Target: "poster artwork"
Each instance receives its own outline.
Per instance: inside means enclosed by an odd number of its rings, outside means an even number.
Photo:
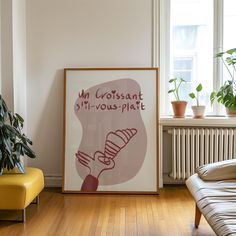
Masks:
[[[157,100],[157,82],[158,68],[69,68],[65,70],[65,108],[64,131],[65,137],[64,152],[63,192],[100,193],[100,192],[137,193],[158,193],[158,159],[157,155],[158,151],[157,146],[158,123]]]
[[[80,191],[96,191],[99,186],[114,185],[124,183],[136,176],[143,164],[147,149],[147,132],[141,114],[145,109],[144,97],[148,94],[144,94],[138,82],[129,78],[124,78],[95,85],[87,89],[82,88],[78,91],[78,95],[74,105],[74,111],[82,127],[82,138],[75,156],[75,163],[78,174],[83,180]]]

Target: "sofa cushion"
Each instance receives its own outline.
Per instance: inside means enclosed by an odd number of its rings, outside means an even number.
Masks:
[[[206,180],[219,180],[232,179],[236,178],[236,159],[231,159],[233,160],[228,160],[204,165],[197,168],[196,171],[201,179]]]

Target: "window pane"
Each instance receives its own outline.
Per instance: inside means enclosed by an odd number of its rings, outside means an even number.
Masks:
[[[210,106],[209,97],[213,89],[213,9],[214,11],[213,0],[171,0],[171,11],[170,13],[171,17],[170,40],[170,70],[172,77],[181,77],[188,82],[182,86],[180,90],[180,99],[188,101],[187,115],[192,115],[191,105],[196,105],[196,101],[189,98],[188,94],[195,91],[196,86],[201,82],[203,86],[203,90],[200,95],[200,103],[207,106],[206,111],[209,115],[212,111],[212,107]],[[171,106],[170,106],[168,111],[172,111]],[[170,96],[170,101],[174,99],[174,98]]]
[[[180,77],[185,79],[185,81],[190,82],[191,82],[192,76],[193,59],[192,57],[186,58],[181,57],[179,58],[175,57],[173,60],[174,65],[173,66],[173,73],[175,77]]]
[[[181,26],[173,26],[173,38],[175,38],[175,40],[173,42],[174,48],[177,49],[194,49],[196,46],[196,40],[197,26],[193,25],[183,25]]]
[[[174,58],[174,66],[175,70],[191,70],[193,65],[192,63],[192,61],[193,63],[192,58],[183,58],[177,59],[179,58]]]
[[[236,48],[236,33],[235,29],[236,17],[236,1],[234,0],[224,0],[224,50],[227,50],[231,48]],[[230,79],[229,73],[227,72],[225,68],[224,69],[223,81]]]
[[[224,0],[224,47],[225,49],[234,48],[236,47],[236,32],[235,28],[236,18],[236,1],[234,0]]]

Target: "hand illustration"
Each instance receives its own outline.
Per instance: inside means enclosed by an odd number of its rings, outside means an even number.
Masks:
[[[94,156],[92,157],[83,152],[79,151],[75,154],[77,158],[80,163],[88,168],[89,168],[90,172],[85,178],[81,187],[81,191],[96,191],[99,183],[98,179],[101,173],[105,170],[113,169],[115,165],[115,162],[111,159],[106,158],[104,154],[103,153],[98,151],[94,153]],[[104,162],[100,161],[100,159],[104,159]]]
[[[78,161],[89,169],[90,173],[85,178],[81,188],[82,191],[96,191],[98,184],[98,179],[102,172],[106,170],[110,170],[114,168],[115,164],[114,159],[120,151],[122,149],[127,145],[132,138],[137,134],[137,130],[133,128],[131,129],[117,130],[114,132],[109,132],[106,137],[104,152],[98,151],[94,153],[93,157],[83,152],[79,151],[75,154]]]
[[[90,172],[89,174],[97,178],[99,178],[100,174],[105,170],[113,169],[115,165],[115,164],[114,160],[106,157],[103,153],[99,151],[95,152],[93,157],[90,156],[83,152],[79,151],[76,154],[76,156],[79,162],[83,165],[89,168]],[[101,161],[102,160],[104,161]]]

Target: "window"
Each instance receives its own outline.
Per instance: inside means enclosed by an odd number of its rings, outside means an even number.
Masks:
[[[162,0],[161,5],[160,20],[161,24],[160,29],[164,36],[161,36],[160,54],[161,82],[161,91],[165,91],[165,95],[161,96],[162,101],[161,114],[166,115],[173,114],[170,101],[174,98],[167,93],[171,85],[167,82],[174,77],[181,77],[187,81],[180,90],[180,99],[187,100],[189,104],[186,112],[187,116],[192,114],[191,105],[195,105],[195,101],[189,98],[188,94],[193,91],[199,83],[202,83],[204,96],[200,96],[200,103],[207,105],[207,115],[219,115],[224,113],[219,104],[216,104],[212,107],[209,100],[210,94],[213,90],[218,88],[223,82],[223,74],[219,68],[221,64],[213,57],[217,51],[236,47],[236,33],[234,29],[234,25],[236,21],[236,0]]]
[[[223,36],[223,44],[225,49],[235,48],[236,46],[236,33],[235,29],[236,15],[236,1],[234,0],[224,0],[224,19]],[[225,70],[224,73],[224,77],[223,75],[224,80],[229,79],[229,75]]]

